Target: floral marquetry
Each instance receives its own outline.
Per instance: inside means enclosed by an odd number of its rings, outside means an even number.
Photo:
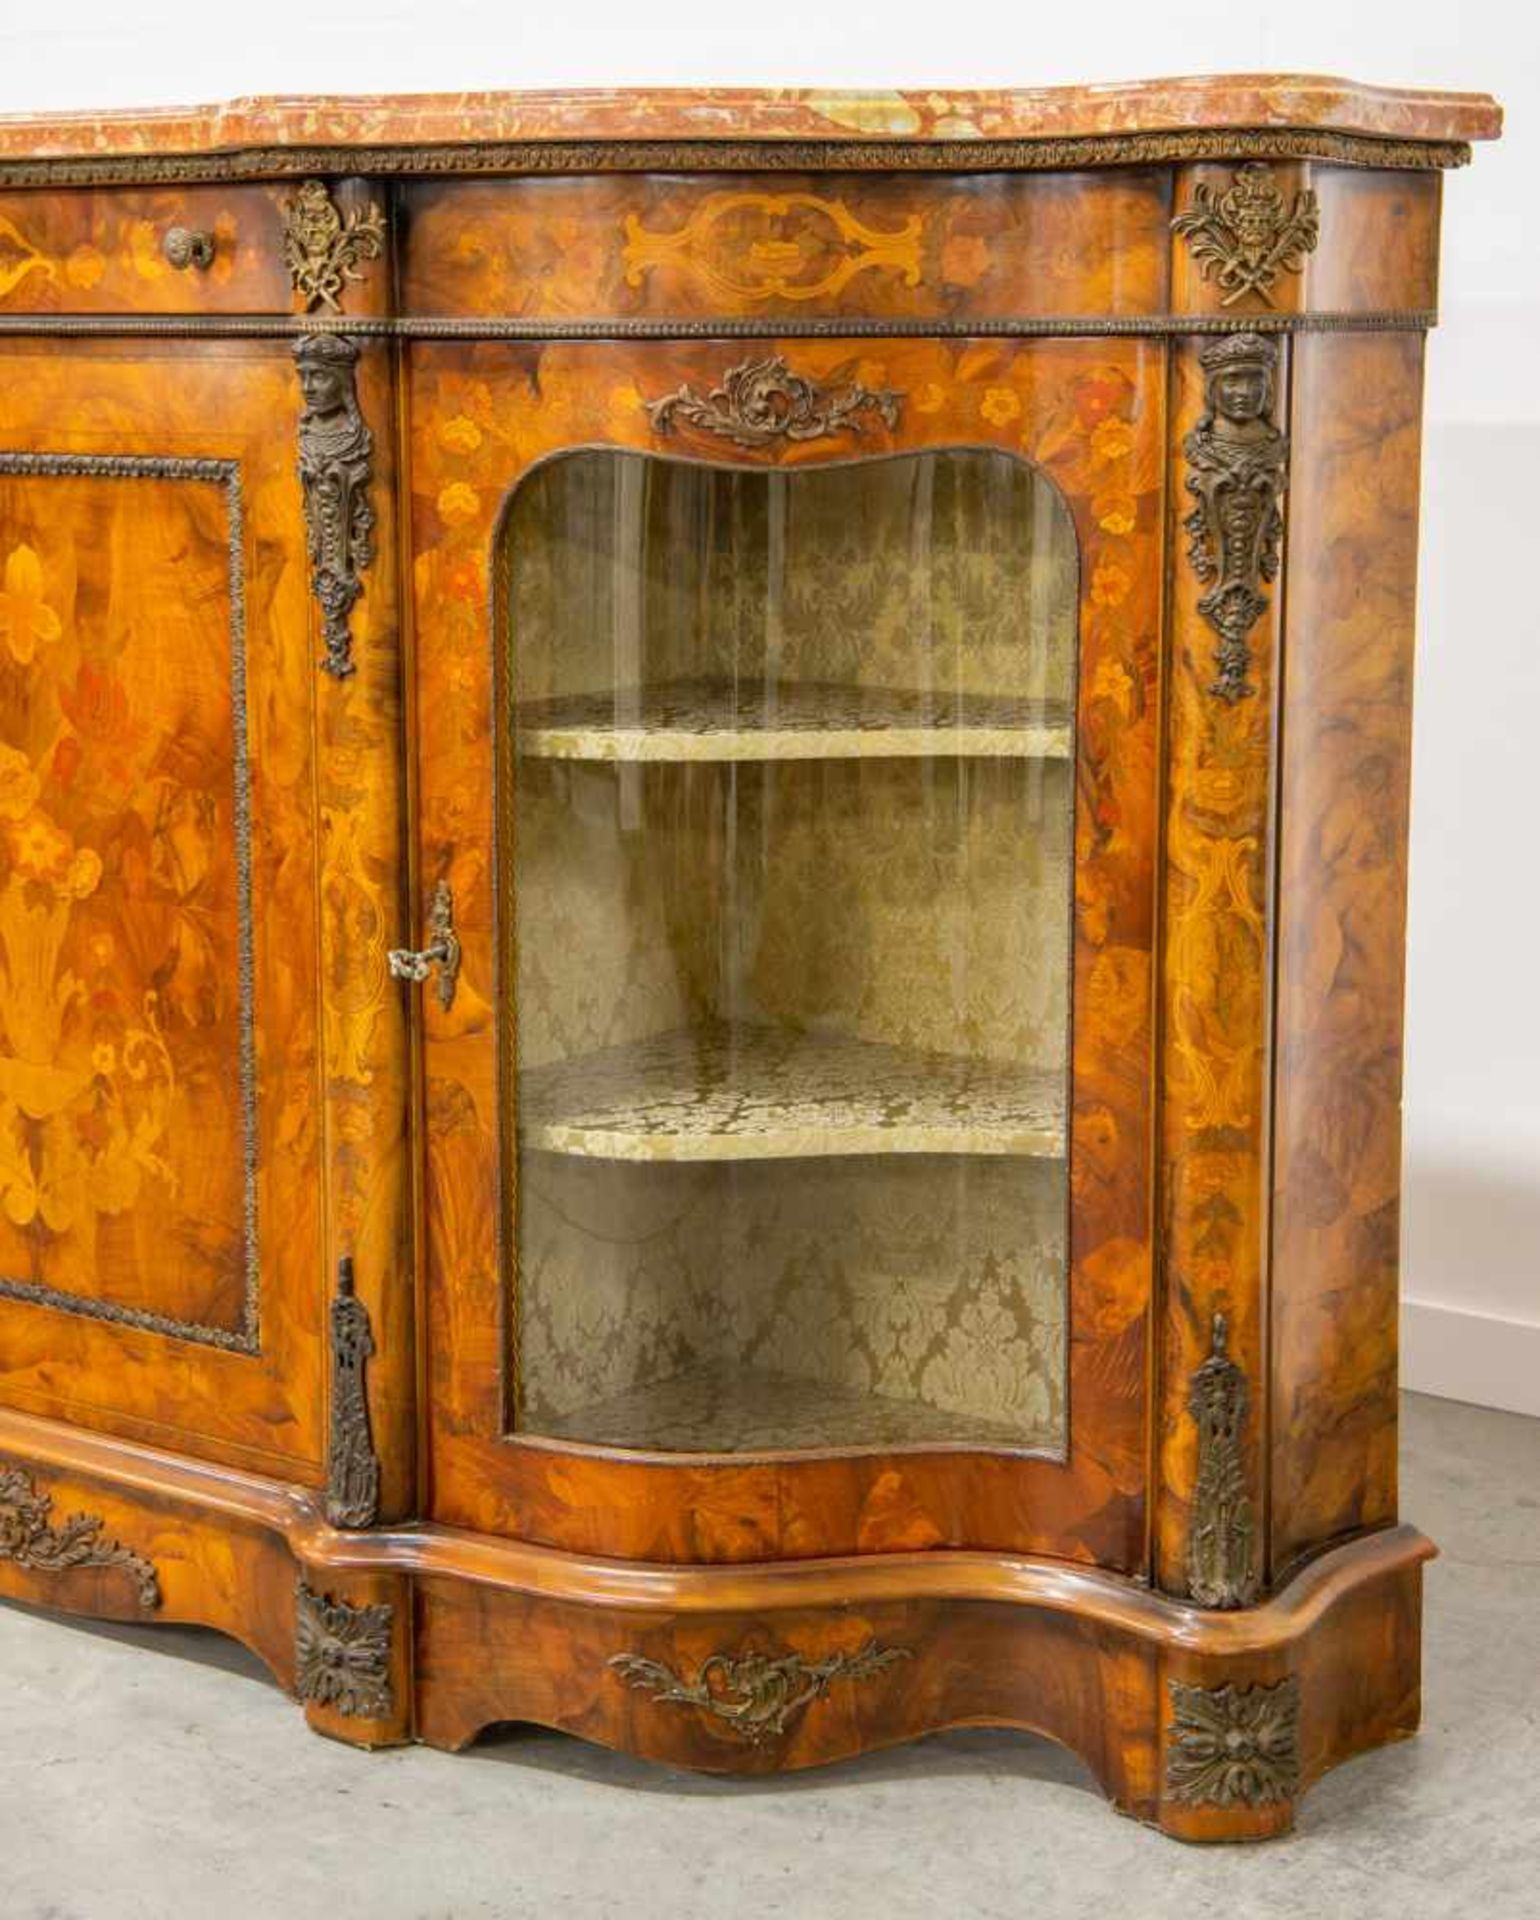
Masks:
[[[43,571],[36,551],[25,544],[14,547],[5,559],[0,600],[0,632],[14,661],[20,666],[29,666],[39,647],[58,641],[63,631],[59,616],[44,598]]]
[[[0,1244],[0,1272],[94,1295],[105,1286],[140,1290],[167,1260],[157,1227],[194,1193],[212,1231],[186,1262],[180,1286],[198,1289],[194,1316],[240,1339],[251,1335],[255,1302],[246,1188],[238,1158],[221,1184],[188,1153],[203,1130],[238,1136],[250,1123],[241,1101],[249,1081],[250,1007],[241,1003],[249,913],[238,828],[247,776],[240,746],[241,574],[229,546],[239,526],[239,500],[224,469],[126,464],[115,499],[127,511],[134,487],[158,490],[168,509],[168,545],[143,548],[139,593],[151,592],[157,566],[200,575],[213,617],[208,646],[188,664],[176,707],[156,709],[154,649],[165,636],[143,602],[121,593],[106,614],[94,578],[107,554],[83,517],[88,467],[64,457],[18,475],[16,460],[0,461],[0,517],[18,534],[4,561],[0,631],[11,669],[0,685],[0,862],[0,1214],[12,1241]],[[200,1066],[208,1047],[224,1051],[233,1075],[206,1080]]]

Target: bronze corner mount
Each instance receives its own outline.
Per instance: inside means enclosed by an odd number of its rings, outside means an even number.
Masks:
[[[1172,218],[1172,230],[1187,241],[1202,278],[1218,285],[1225,308],[1252,294],[1269,306],[1280,275],[1298,272],[1318,241],[1320,218],[1318,197],[1312,189],[1301,189],[1289,208],[1266,161],[1254,160],[1240,166],[1223,192],[1202,181],[1195,184],[1193,208]]]
[[[1193,1373],[1188,1403],[1198,1431],[1198,1471],[1193,1496],[1186,1560],[1188,1593],[1200,1606],[1233,1610],[1250,1605],[1259,1593],[1254,1516],[1247,1483],[1243,1441],[1251,1394],[1244,1371],[1229,1357],[1227,1317],[1217,1311],[1212,1319],[1210,1356]]]
[[[296,1588],[295,1631],[295,1690],[298,1698],[352,1718],[388,1719],[395,1709],[390,1664],[395,1609],[388,1604],[358,1606],[317,1593],[301,1577]]]
[[[335,1293],[330,1310],[331,1398],[327,1465],[326,1512],[332,1526],[363,1530],[375,1524],[379,1508],[380,1464],[373,1443],[367,1397],[366,1362],[376,1352],[368,1311],[356,1294],[353,1259],[346,1255],[339,1258]]]
[[[1289,1802],[1298,1791],[1300,1780],[1299,1734],[1300,1690],[1298,1679],[1291,1675],[1274,1685],[1202,1687],[1174,1679],[1168,1682],[1173,1717],[1168,1727],[1166,1782],[1171,1799],[1182,1804],[1228,1808],[1236,1805],[1259,1807]]]
[[[304,181],[283,208],[283,245],[285,262],[297,297],[307,312],[321,305],[338,314],[347,285],[363,280],[363,263],[381,256],[385,241],[385,218],[380,208],[373,203],[341,215],[324,180],[314,178]]]
[[[373,440],[359,408],[355,375],[361,347],[343,333],[309,332],[296,339],[292,349],[302,389],[298,468],[302,487],[312,590],[322,613],[325,652],[319,664],[332,678],[345,679],[354,673],[350,618],[363,592],[362,573],[373,563],[375,514],[369,494],[373,475]]]
[[[1182,524],[1189,537],[1187,556],[1196,577],[1206,588],[1196,608],[1220,638],[1213,657],[1218,671],[1209,693],[1229,706],[1255,695],[1250,634],[1269,604],[1260,587],[1277,577],[1284,526],[1282,501],[1287,482],[1289,440],[1272,421],[1279,359],[1276,341],[1260,332],[1246,331],[1215,338],[1200,354],[1206,390],[1203,415],[1182,442],[1188,465],[1185,487],[1196,503]]]

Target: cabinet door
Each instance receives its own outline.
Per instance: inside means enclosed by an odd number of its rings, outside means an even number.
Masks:
[[[432,1464],[437,1517],[587,1551],[726,1561],[949,1545],[1055,1552],[1130,1569],[1142,1566],[1149,1233],[1149,1058],[1163,351],[1140,341],[965,344],[817,341],[784,345],[421,347],[412,368],[423,888],[451,903],[462,957],[452,999],[425,998]]]
[[[283,343],[179,344],[175,347],[0,345],[0,1396],[10,1405],[219,1459],[315,1478],[322,1398],[313,712],[317,678],[300,497],[293,470],[298,389]]]

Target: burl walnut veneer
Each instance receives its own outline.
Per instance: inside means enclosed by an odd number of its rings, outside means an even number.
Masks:
[[[0,1594],[73,1613],[212,1625],[254,1648],[321,1731],[356,1744],[465,1744],[492,1722],[526,1719],[676,1764],[755,1774],[812,1765],[962,1723],[1032,1728],[1077,1751],[1120,1809],[1192,1841],[1271,1836],[1327,1767],[1417,1727],[1423,1537],[1397,1520],[1395,1364],[1403,920],[1422,348],[1435,317],[1441,176],[1500,125],[1490,100],[1259,76],[1045,93],[576,95],[254,103],[130,118],[0,122]]]

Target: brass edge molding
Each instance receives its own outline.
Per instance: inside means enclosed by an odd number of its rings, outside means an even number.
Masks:
[[[346,1254],[338,1260],[336,1289],[330,1308],[331,1392],[325,1504],[328,1519],[334,1527],[365,1530],[378,1519],[380,1463],[373,1444],[366,1385],[366,1362],[376,1351],[368,1311],[356,1294],[353,1258]]]
[[[1266,161],[1251,161],[1238,168],[1224,192],[1204,180],[1194,184],[1194,206],[1171,219],[1172,232],[1186,240],[1202,279],[1216,283],[1226,308],[1252,293],[1270,307],[1279,276],[1297,273],[1319,238],[1319,200],[1313,189],[1300,189],[1289,209]]]
[[[318,664],[331,677],[345,680],[355,672],[350,624],[352,610],[364,592],[361,575],[374,561],[373,533],[375,518],[369,492],[373,474],[373,439],[357,402],[356,369],[361,347],[345,333],[312,330],[296,339],[292,349],[304,398],[298,430],[298,469],[302,490],[313,595],[321,610],[325,651]]]
[[[1275,1685],[1201,1687],[1173,1679],[1167,1681],[1173,1716],[1168,1728],[1166,1791],[1179,1804],[1225,1808],[1240,1804],[1251,1808],[1289,1802],[1298,1790],[1300,1778],[1299,1741],[1300,1688],[1298,1678],[1291,1675]]]
[[[387,1603],[359,1606],[318,1593],[302,1578],[297,1582],[295,1610],[295,1693],[300,1701],[326,1707],[351,1718],[386,1719],[394,1712],[390,1659],[395,1609]]]
[[[351,209],[344,218],[334,203],[325,180],[306,179],[282,209],[284,258],[294,290],[306,311],[322,305],[339,314],[347,285],[364,279],[363,262],[379,258],[385,246],[385,220],[381,209],[372,201],[361,209]]]
[[[0,1558],[28,1571],[52,1574],[95,1568],[121,1568],[134,1579],[140,1606],[149,1611],[160,1607],[161,1595],[157,1571],[149,1560],[104,1534],[105,1520],[83,1511],[56,1522],[52,1519],[52,1496],[41,1491],[28,1472],[18,1467],[0,1464]]]
[[[1014,172],[1258,159],[1323,161],[1368,168],[1439,171],[1470,164],[1471,143],[1445,140],[1411,140],[1325,130],[1220,128],[999,140],[625,140],[440,143],[411,146],[256,146],[231,152],[200,154],[137,154],[0,160],[0,188],[219,183],[311,175],[333,178],[376,175],[432,178],[467,174],[528,175],[646,172]]]
[[[466,316],[350,317],[334,322],[324,316],[110,315],[0,314],[0,336],[15,336],[292,338],[341,331],[356,339],[394,338],[506,340],[548,342],[625,340],[859,338],[936,338],[941,339],[1206,335],[1251,331],[1266,333],[1429,331],[1439,323],[1434,310],[1377,310],[1355,313],[1145,315],[875,319],[859,316],[646,319],[594,318],[507,319]]]
[[[1189,1596],[1201,1605],[1223,1610],[1250,1606],[1259,1593],[1254,1516],[1246,1481],[1242,1439],[1251,1398],[1245,1372],[1229,1357],[1227,1319],[1220,1312],[1213,1316],[1211,1353],[1193,1374],[1188,1404],[1198,1430],[1198,1471],[1193,1495],[1186,1559]]]
[[[31,452],[0,452],[0,478],[51,477],[201,482],[222,488],[226,499],[230,620],[233,788],[232,820],[237,876],[237,983],[239,1014],[239,1080],[242,1121],[244,1287],[239,1325],[234,1329],[217,1328],[117,1302],[74,1295],[46,1284],[0,1276],[0,1297],[35,1304],[140,1331],[247,1355],[260,1352],[260,1275],[257,1200],[258,1161],[251,838],[251,792],[246,691],[247,634],[243,489],[239,463],[225,459],[184,456]]]
[[[701,1664],[694,1679],[688,1681],[668,1665],[636,1653],[613,1655],[606,1664],[629,1686],[647,1692],[658,1703],[693,1707],[750,1745],[760,1745],[780,1735],[816,1700],[824,1696],[835,1682],[873,1677],[898,1662],[914,1657],[908,1649],[870,1643],[854,1653],[837,1653],[812,1662],[795,1653],[777,1656],[751,1652],[739,1655],[713,1654]]]
[[[703,394],[689,384],[646,404],[654,432],[666,436],[683,428],[724,439],[741,448],[758,451],[782,441],[804,443],[845,433],[860,435],[866,426],[862,416],[873,412],[890,431],[897,426],[903,395],[891,389],[869,389],[859,384],[828,386],[794,373],[780,354],[746,360],[729,369],[718,386]]]
[[[1196,608],[1220,639],[1213,656],[1218,673],[1207,691],[1230,706],[1257,692],[1249,677],[1253,663],[1249,635],[1269,603],[1260,587],[1277,577],[1283,528],[1282,501],[1287,482],[1289,439],[1273,422],[1278,354],[1275,343],[1252,330],[1213,341],[1200,355],[1205,381],[1204,413],[1182,442],[1188,465],[1185,487],[1196,503],[1181,524],[1188,535],[1187,559],[1204,590]]]

